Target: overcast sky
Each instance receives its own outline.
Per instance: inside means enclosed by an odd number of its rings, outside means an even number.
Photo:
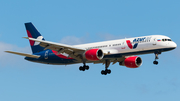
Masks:
[[[101,75],[101,70],[105,69],[103,64],[87,64],[91,67],[88,71],[80,72],[79,68],[82,64],[69,65],[65,66],[61,65],[47,65],[34,63],[24,60],[25,57],[4,53],[5,50],[17,51],[27,53],[31,53],[30,45],[28,40],[21,38],[27,36],[24,23],[28,22],[32,22],[47,41],[58,42],[71,45],[85,43],[95,42],[116,39],[149,35],[165,35],[170,37],[179,47],[180,40],[180,1],[178,0],[88,0],[50,0],[1,0],[0,3],[0,81],[0,101],[80,101],[180,101],[180,52],[179,54],[180,48],[178,47],[173,51],[162,53],[159,57],[159,63],[157,66],[153,65],[154,58],[155,58],[154,54],[140,55],[143,60],[143,65],[136,69],[132,69],[121,66],[117,64],[110,66],[112,73],[106,76]]]

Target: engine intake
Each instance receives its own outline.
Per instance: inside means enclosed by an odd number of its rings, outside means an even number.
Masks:
[[[85,53],[85,58],[88,60],[92,61],[96,61],[101,60],[104,56],[104,54],[102,50],[100,49],[89,49],[91,50],[87,50]]]

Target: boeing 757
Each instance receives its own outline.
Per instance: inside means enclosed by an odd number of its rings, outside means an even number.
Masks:
[[[84,65],[80,66],[79,69],[80,71],[84,71],[89,69],[89,65],[85,65],[88,63],[92,63],[96,64],[100,63],[105,65],[105,70],[102,70],[101,73],[102,75],[106,75],[111,73],[111,70],[107,68],[109,67],[112,62],[112,64],[119,63],[119,65],[128,67],[129,68],[137,68],[141,66],[142,65],[142,61],[141,57],[135,55],[149,54],[151,53],[155,54],[155,59],[152,63],[156,65],[158,64],[157,58],[158,60],[158,55],[164,52],[172,50],[176,48],[177,44],[171,40],[172,39],[168,37],[163,35],[155,35],[145,36],[115,40],[107,41],[92,43],[77,45],[69,45],[47,41],[43,38],[43,37],[31,22],[27,23],[25,23],[25,25],[28,37],[23,37],[29,40],[32,51],[33,54],[22,53],[18,52],[8,51],[4,51],[6,52],[19,55],[24,56],[26,60],[39,63],[57,65],[65,65],[81,63]]]

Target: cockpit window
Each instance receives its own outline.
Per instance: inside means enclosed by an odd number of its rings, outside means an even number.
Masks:
[[[162,41],[173,41],[170,39],[162,39]]]
[[[173,41],[170,39],[168,39],[168,41]]]

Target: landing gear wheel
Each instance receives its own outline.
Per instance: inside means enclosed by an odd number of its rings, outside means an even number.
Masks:
[[[80,66],[79,69],[81,72],[83,67],[81,66]]]
[[[101,73],[102,75],[106,75],[111,73],[111,70],[107,69],[106,70],[102,70]]]
[[[89,66],[84,66],[85,70],[89,70]]]
[[[110,74],[111,72],[111,70],[109,69],[107,69],[107,73]]]
[[[85,68],[83,68],[82,71],[85,71]]]
[[[153,64],[158,65],[158,61],[154,61]]]
[[[89,70],[89,66],[88,66],[84,64],[84,65],[79,67],[79,70],[82,71]]]
[[[106,69],[105,71],[108,75],[109,73],[110,75],[111,71],[110,69]]]
[[[80,71],[85,71],[85,68],[81,66],[79,68]]]
[[[101,74],[104,75],[105,71],[103,70],[102,69]]]
[[[103,70],[101,72],[102,75],[107,75],[107,72]]]

